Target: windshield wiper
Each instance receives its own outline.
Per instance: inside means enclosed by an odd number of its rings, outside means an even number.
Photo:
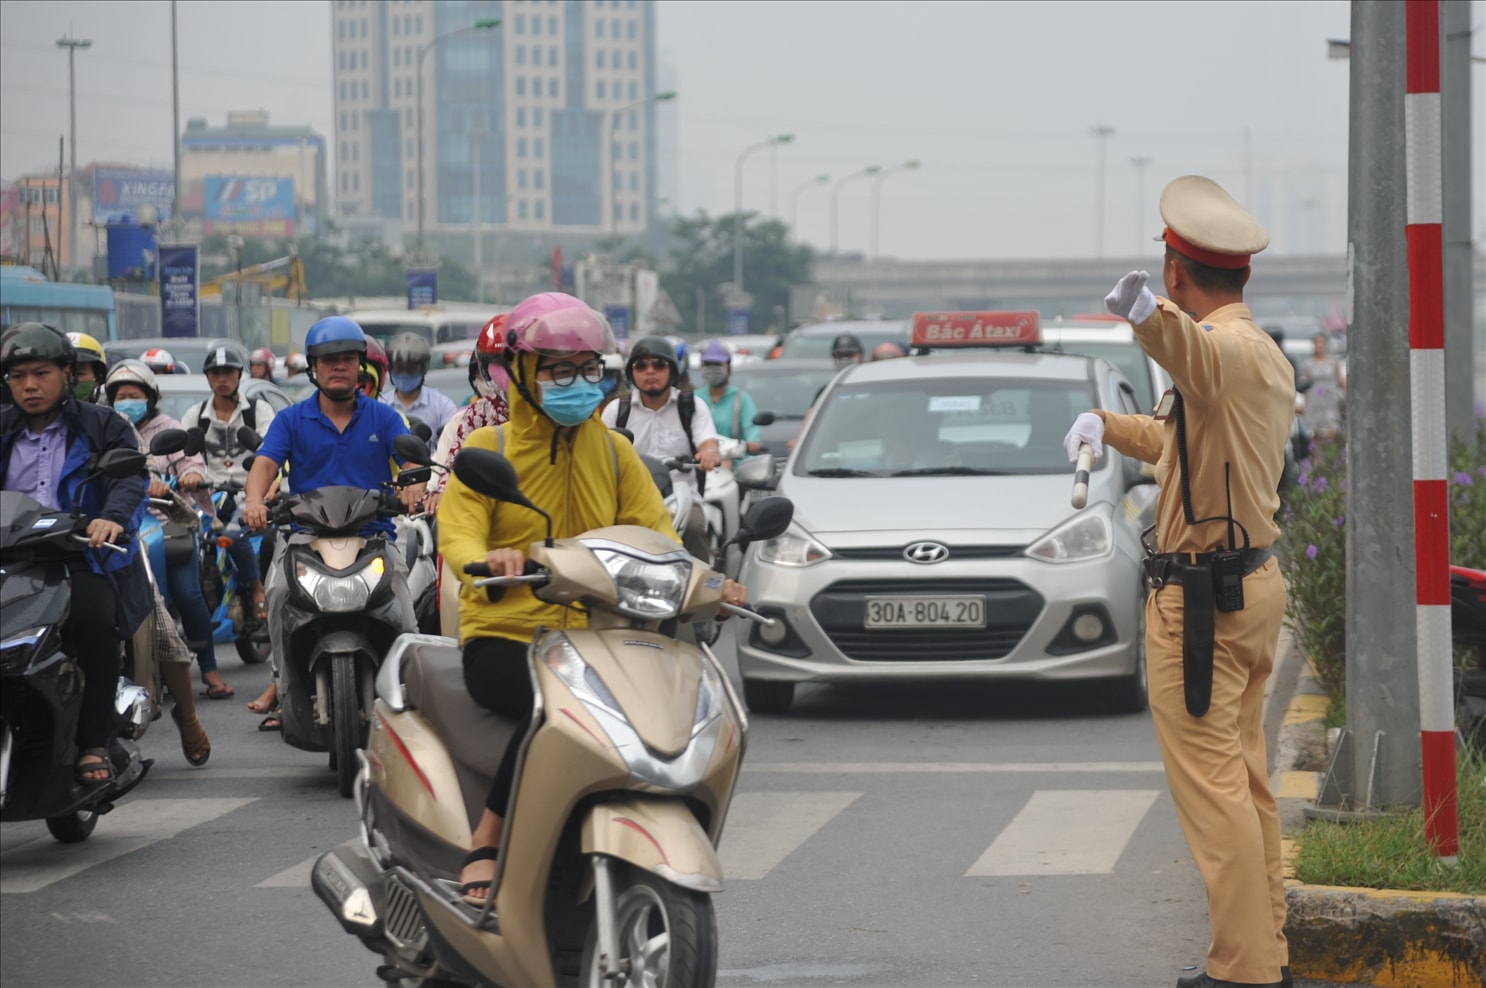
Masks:
[[[871,477],[880,476],[876,472],[847,468],[820,468],[807,471],[807,476],[832,478],[851,477]]]
[[[899,477],[908,476],[956,475],[960,476],[981,475],[1005,475],[1009,472],[964,466],[943,466],[908,469],[893,472],[891,476]]]

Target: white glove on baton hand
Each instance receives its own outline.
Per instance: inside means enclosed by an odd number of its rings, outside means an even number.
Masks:
[[[1156,297],[1146,286],[1149,276],[1146,271],[1132,271],[1122,278],[1105,298],[1106,307],[1110,312],[1136,324],[1144,322],[1156,309]]]
[[[1085,412],[1078,416],[1064,439],[1064,448],[1070,463],[1077,462],[1080,446],[1086,443],[1092,447],[1095,461],[1102,457],[1103,449],[1102,439],[1104,432],[1104,423],[1101,417],[1091,412]]]

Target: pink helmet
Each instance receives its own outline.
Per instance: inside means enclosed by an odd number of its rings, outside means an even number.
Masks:
[[[535,295],[524,300],[507,314],[504,359],[509,364],[522,352],[539,352],[553,355],[589,351],[606,354],[616,350],[615,338],[607,320],[580,300],[564,293],[549,292]]]

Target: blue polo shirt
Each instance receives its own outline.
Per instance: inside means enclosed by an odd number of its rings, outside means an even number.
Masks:
[[[394,452],[394,439],[409,431],[400,415],[392,408],[358,393],[355,409],[345,431],[339,430],[319,408],[318,391],[275,416],[257,453],[288,469],[287,480],[291,494],[342,484],[373,491],[393,479],[391,460],[401,461]],[[369,527],[391,535],[394,527],[385,519]]]

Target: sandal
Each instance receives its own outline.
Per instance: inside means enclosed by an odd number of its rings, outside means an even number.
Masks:
[[[212,683],[204,680],[203,684],[206,688],[197,694],[201,697],[216,700],[229,699],[235,697],[235,689],[230,685],[223,682]]]
[[[461,883],[457,889],[466,904],[477,907],[485,907],[489,900],[489,894],[478,896],[470,894],[478,890],[489,890],[493,888],[494,882],[493,878],[489,880],[480,880]],[[461,870],[476,862],[488,860],[494,862],[498,857],[498,848],[493,846],[483,846],[472,850],[462,861]]]
[[[114,778],[113,766],[106,749],[99,747],[83,748],[79,753],[79,760],[75,767],[74,778],[80,785],[98,785],[110,783]],[[85,778],[93,773],[104,773],[102,778]],[[88,761],[83,759],[97,759]]]
[[[282,721],[280,709],[274,708],[260,723],[257,729],[261,732],[277,732],[282,731]]]
[[[180,732],[182,752],[188,763],[194,767],[204,766],[210,757],[212,748],[206,730],[196,715],[188,722],[182,719],[182,708],[176,704],[171,711],[171,716]],[[198,733],[194,741],[188,738],[188,728],[193,724]]]

